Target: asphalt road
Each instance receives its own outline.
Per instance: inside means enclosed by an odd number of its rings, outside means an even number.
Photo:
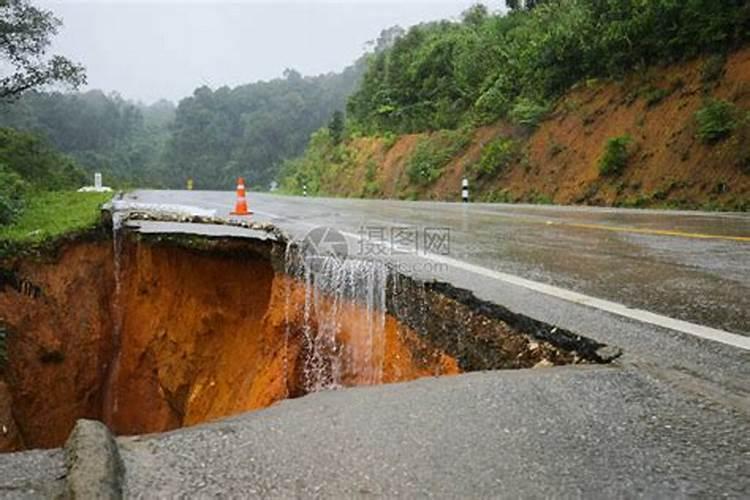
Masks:
[[[479,373],[382,386],[326,392],[283,402],[271,408],[187,430],[120,440],[126,470],[125,491],[129,497],[341,498],[615,498],[746,497],[750,484],[750,429],[747,418],[696,398],[689,398],[633,370],[617,368],[567,368]]]
[[[254,213],[252,220],[272,222],[293,238],[302,238],[315,227],[327,226],[352,236],[348,244],[354,257],[366,250],[357,239],[362,228],[383,228],[416,227],[420,234],[431,228],[448,228],[450,237],[449,255],[433,260],[423,249],[386,256],[399,263],[401,270],[422,279],[443,281],[474,293],[479,298],[624,350],[623,361],[654,370],[660,376],[720,398],[750,412],[750,215],[517,205],[467,204],[292,197],[249,193],[249,204]],[[235,199],[233,192],[169,191],[136,191],[127,198],[141,203],[182,204],[216,211],[217,216],[228,216]],[[725,341],[707,340],[715,333],[733,336]],[[653,322],[650,313],[660,313]]]
[[[750,214],[737,214],[494,204],[468,204],[288,197],[249,193],[249,203],[256,219],[270,221],[294,234],[303,233],[317,226],[329,226],[341,231],[365,235],[368,240],[390,239],[393,230],[406,227],[417,229],[419,235],[440,228],[449,228],[449,256],[454,259],[497,271],[691,322],[743,335],[750,335]],[[133,195],[143,202],[184,204],[217,210],[217,215],[228,215],[234,204],[234,192],[172,191],[138,191]],[[368,250],[353,245],[352,254]],[[421,245],[415,248],[418,256],[425,248]]]

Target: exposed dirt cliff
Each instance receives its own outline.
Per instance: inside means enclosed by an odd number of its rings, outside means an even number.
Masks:
[[[219,249],[206,251],[165,244],[152,244],[135,239],[124,244],[120,259],[120,286],[117,292],[112,241],[73,243],[64,246],[55,258],[23,260],[5,269],[5,285],[0,293],[0,320],[8,333],[8,360],[0,378],[0,450],[57,446],[64,442],[78,417],[102,419],[117,433],[128,434],[163,431],[269,405],[284,398],[306,394],[303,330],[316,328],[304,318],[305,285],[272,269],[268,246],[228,242]],[[412,331],[385,315],[383,335],[376,338],[380,359],[364,359],[351,353],[372,348],[360,334],[371,313],[354,304],[346,304],[338,314],[341,326],[337,341],[350,355],[342,357],[341,385],[385,383],[460,372],[454,359],[426,346]],[[375,379],[367,375],[370,364],[382,365],[382,375]]]
[[[557,102],[548,117],[531,132],[504,122],[474,130],[469,145],[452,158],[435,181],[426,185],[415,185],[407,180],[407,164],[419,141],[429,134],[410,134],[393,139],[370,137],[353,139],[349,143],[345,162],[321,177],[321,191],[331,195],[450,200],[460,201],[461,178],[471,178],[473,200],[629,206],[672,207],[745,210],[750,209],[750,125],[747,119],[741,122],[729,138],[712,145],[698,140],[695,113],[710,99],[721,99],[733,104],[740,112],[750,112],[750,47],[729,55],[723,63],[707,57],[667,68],[653,68],[620,81],[590,81],[579,85]],[[490,175],[479,175],[475,168],[486,145],[501,137],[513,139],[519,152],[509,162]],[[598,164],[608,140],[623,135],[631,137],[627,166],[617,175],[601,175]]]
[[[114,242],[101,232],[94,238],[66,241],[48,254],[0,262],[0,326],[5,354],[0,359],[0,451],[61,446],[79,417],[102,420],[117,434],[137,434],[168,430],[270,405],[278,401],[323,389],[396,382],[475,370],[545,366],[601,360],[597,343],[495,306],[480,303],[469,293],[414,281],[369,261],[350,261],[312,271],[296,251],[285,243],[251,239],[217,239],[189,236],[144,235],[124,232]]]
[[[101,415],[104,382],[112,351],[110,300],[114,292],[112,242],[79,242],[66,246],[58,256],[41,259],[25,259],[5,266],[0,289],[0,320],[7,331],[7,361],[2,374],[10,397],[2,398],[3,386],[0,382],[0,414],[5,417],[0,424],[17,431],[0,436],[0,450],[27,447],[47,447],[64,442],[76,419],[82,417],[97,418]]]

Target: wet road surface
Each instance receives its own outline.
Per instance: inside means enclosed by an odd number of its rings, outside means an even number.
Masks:
[[[494,204],[468,204],[290,197],[249,193],[249,203],[255,218],[297,227],[301,233],[317,226],[330,226],[340,231],[362,234],[371,239],[391,238],[393,229],[415,228],[421,236],[425,231],[449,229],[449,257],[491,270],[502,272],[690,322],[743,335],[750,335],[750,214],[736,214]],[[217,215],[228,215],[234,204],[234,192],[138,191],[133,195],[143,202],[187,204],[217,210]],[[416,254],[426,249],[422,246],[413,247]],[[351,248],[350,253],[362,252],[363,248]]]
[[[744,497],[750,485],[747,454],[750,450],[750,427],[747,419],[724,409],[683,395],[634,370],[596,367],[565,368],[478,373],[399,384],[325,392],[283,402],[268,409],[172,433],[121,440],[121,451],[126,469],[125,488],[126,496],[276,498],[625,498]]]

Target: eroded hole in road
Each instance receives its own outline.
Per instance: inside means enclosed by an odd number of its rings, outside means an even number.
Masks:
[[[472,295],[441,284],[424,284],[389,272],[382,264],[361,261],[323,262],[315,270],[303,264],[291,246],[271,241],[124,234],[116,245],[102,235],[68,242],[47,258],[3,263],[0,278],[0,324],[3,360],[0,369],[0,450],[59,446],[64,442],[78,417],[101,419],[120,435],[164,431],[270,405],[278,401],[330,388],[387,383],[487,369],[522,368],[602,361],[600,344],[475,299]]]

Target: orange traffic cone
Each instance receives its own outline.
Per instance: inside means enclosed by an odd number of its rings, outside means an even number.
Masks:
[[[246,198],[245,187],[243,178],[239,177],[237,182],[237,186],[236,190],[237,194],[237,198],[234,211],[231,212],[232,215],[250,215],[253,213],[248,210]]]

